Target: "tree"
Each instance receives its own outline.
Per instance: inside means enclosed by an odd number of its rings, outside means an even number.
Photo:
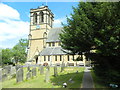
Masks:
[[[86,52],[90,55],[86,55],[93,60],[95,65],[94,69],[97,75],[98,75],[103,78],[104,81],[111,82],[119,82],[118,78],[120,77],[120,71],[116,68],[119,68],[120,64],[119,62],[120,54],[120,42],[119,44],[120,38],[119,39],[120,33],[120,9],[119,11],[120,6],[120,2],[114,3],[116,2],[105,2],[107,3],[100,2],[102,3],[95,2],[91,2],[83,3],[85,2],[80,2],[76,8],[73,8],[74,13],[72,15],[71,13],[71,18],[67,18],[67,25],[63,25],[63,31],[61,35],[60,33],[60,39],[62,43],[62,45],[61,45],[64,49],[69,50],[73,53],[77,53]],[[94,46],[96,50],[96,53],[94,54],[90,54],[89,51],[92,50],[91,46]]]
[[[13,54],[13,58],[15,59],[13,59],[16,64],[19,62],[20,62],[24,63],[26,60],[27,54],[26,50],[28,45],[28,40],[26,39],[20,39],[18,44],[15,45],[12,50]]]
[[[2,49],[2,64],[11,64],[12,63],[11,58],[12,60],[12,53],[11,49],[7,48],[6,49]]]
[[[120,37],[119,39],[120,25],[120,16],[119,12],[120,13],[119,9],[120,7],[120,3],[97,3],[95,8],[94,9],[94,13],[95,19],[94,19],[90,21],[94,21],[95,25],[93,28],[94,28],[94,39],[95,45],[99,53],[100,53],[106,56],[114,55],[116,56],[120,55],[119,51],[118,50],[120,49],[119,45]]]
[[[60,39],[62,43],[62,48],[69,50],[74,54],[77,53],[81,54],[83,52],[89,52],[91,48],[93,45],[93,32],[92,23],[87,16],[85,11],[84,9],[87,7],[89,7],[86,11],[88,11],[87,13],[90,12],[91,8],[92,10],[92,5],[90,3],[86,3],[86,4],[81,2],[78,6],[79,7],[75,8],[73,7],[74,12],[75,13],[71,14],[71,18],[67,18],[67,20],[68,24],[66,25],[64,25],[64,29],[63,30],[61,35],[60,33]]]

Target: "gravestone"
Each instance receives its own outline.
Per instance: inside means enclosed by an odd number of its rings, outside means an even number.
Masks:
[[[23,81],[24,71],[23,73],[23,68],[19,68],[16,73],[16,81],[17,83]]]
[[[68,67],[68,64],[66,64],[66,67]]]
[[[50,67],[48,65],[46,68],[45,81],[45,82],[49,82],[50,78]]]
[[[29,67],[28,65],[27,70],[30,71],[30,66]]]
[[[8,65],[4,67],[3,68],[3,81],[11,78],[11,71],[12,65]]]
[[[16,67],[15,65],[16,71],[23,66],[19,65],[16,65]]]
[[[3,67],[5,75],[6,74],[10,74],[11,69],[12,65],[8,65],[8,66]]]
[[[0,68],[0,82],[2,82],[2,68]]]
[[[0,90],[2,90],[2,68],[0,68]]]
[[[11,78],[17,77],[16,76],[16,69],[17,68],[13,67],[11,69]]]
[[[32,72],[32,77],[36,76],[36,68],[34,67],[31,72]]]
[[[8,79],[8,77],[6,76],[8,76],[6,68],[2,68],[2,81],[4,81]]]
[[[40,73],[41,75],[44,74],[44,67],[42,66],[39,67]]]
[[[61,67],[61,72],[64,71],[65,65],[65,63],[63,61]]]
[[[9,70],[8,68],[8,74],[12,73],[11,72],[12,65],[10,65],[8,66]]]
[[[26,75],[26,80],[30,79],[31,77],[31,72],[29,70]]]
[[[4,73],[2,76],[2,81],[4,81],[8,79],[7,74]]]
[[[54,69],[54,76],[57,76],[58,75],[57,70],[57,66],[55,66]]]

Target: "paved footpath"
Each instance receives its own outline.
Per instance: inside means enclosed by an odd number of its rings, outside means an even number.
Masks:
[[[82,83],[82,87],[80,88],[94,88],[93,80],[89,69],[91,68],[89,67],[85,67],[83,79]]]

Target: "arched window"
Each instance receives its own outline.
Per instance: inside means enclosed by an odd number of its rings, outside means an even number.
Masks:
[[[62,61],[62,55],[60,55],[60,61]]]
[[[48,23],[50,26],[50,18],[51,18],[49,14],[48,16]]]
[[[48,55],[48,61],[50,61],[50,55]]]
[[[45,32],[44,31],[43,38],[47,38],[47,33]]]
[[[44,13],[42,12],[40,12],[40,22],[44,22]]]
[[[47,34],[48,33],[44,32],[43,37],[44,38],[43,42],[43,46],[45,49],[46,45]]]
[[[33,24],[37,24],[37,13],[34,13],[33,18]]]
[[[36,57],[36,65],[38,62],[38,57]]]
[[[44,61],[46,61],[46,56],[44,56]]]
[[[69,54],[68,56],[68,61],[70,61]]]
[[[57,61],[57,55],[55,55],[55,61]]]

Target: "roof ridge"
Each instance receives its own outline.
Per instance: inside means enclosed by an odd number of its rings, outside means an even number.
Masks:
[[[53,29],[62,28],[64,27],[52,27],[54,28],[50,28]]]

